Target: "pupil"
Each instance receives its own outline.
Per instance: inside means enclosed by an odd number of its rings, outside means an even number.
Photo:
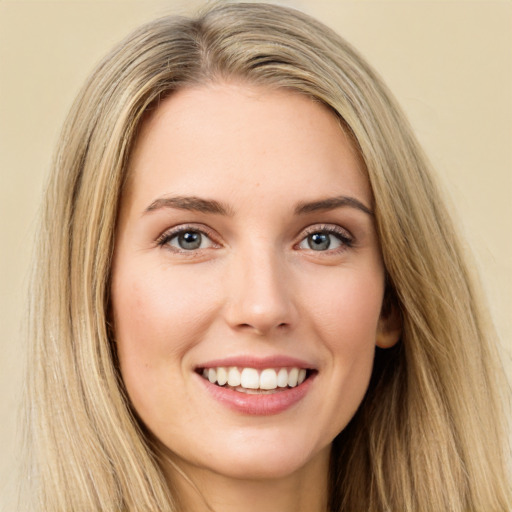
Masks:
[[[330,244],[330,240],[329,235],[321,233],[316,233],[309,236],[308,241],[309,247],[314,250],[325,250],[329,248]]]
[[[180,247],[183,249],[190,250],[199,248],[201,244],[201,234],[196,232],[187,232],[180,235],[178,239]]]

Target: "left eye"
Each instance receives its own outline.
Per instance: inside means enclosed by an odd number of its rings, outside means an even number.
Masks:
[[[169,236],[165,242],[168,245],[179,250],[186,251],[191,251],[212,247],[213,243],[207,235],[197,230],[184,230]]]
[[[298,246],[301,249],[307,249],[315,251],[326,251],[330,249],[336,249],[341,247],[344,245],[349,245],[349,240],[339,234],[331,233],[323,231],[315,232],[308,235],[302,240]]]

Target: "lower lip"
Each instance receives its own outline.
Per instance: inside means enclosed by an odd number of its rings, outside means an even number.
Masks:
[[[278,414],[290,408],[304,398],[310,389],[316,374],[314,373],[300,385],[270,394],[249,394],[218,386],[198,375],[198,377],[212,397],[232,410],[243,414],[264,416]]]

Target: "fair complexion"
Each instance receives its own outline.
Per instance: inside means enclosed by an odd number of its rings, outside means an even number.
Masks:
[[[399,336],[391,318],[380,317],[384,290],[384,272],[372,212],[372,197],[361,160],[333,114],[320,104],[297,93],[229,83],[182,89],[164,101],[144,124],[131,157],[129,183],[122,198],[113,265],[112,299],[117,347],[123,381],[137,414],[163,447],[169,460],[166,472],[178,494],[184,510],[295,512],[324,512],[327,507],[328,467],[331,441],[350,421],[366,392],[372,368],[375,345],[391,346]],[[230,367],[242,373],[242,387],[222,383]],[[291,379],[289,385],[275,388],[279,372]],[[244,367],[250,369],[243,381]]]

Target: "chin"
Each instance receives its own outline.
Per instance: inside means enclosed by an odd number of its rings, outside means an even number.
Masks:
[[[320,449],[310,446],[305,442],[293,442],[289,439],[283,442],[272,439],[267,439],[250,446],[233,443],[223,448],[216,448],[207,459],[197,460],[196,465],[204,469],[226,477],[241,480],[252,480],[281,479],[292,475],[311,465],[322,463],[328,464],[330,452],[330,444]]]
[[[292,475],[308,465],[311,461],[303,456],[292,457],[288,454],[284,454],[286,455],[269,457],[259,455],[251,457],[236,457],[230,460],[224,460],[218,464],[209,469],[228,478],[240,480],[271,480],[282,479]]]

